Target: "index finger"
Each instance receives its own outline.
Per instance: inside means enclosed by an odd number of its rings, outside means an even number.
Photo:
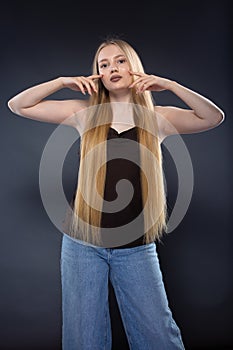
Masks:
[[[97,79],[103,77],[103,74],[98,74],[100,75],[92,75],[88,77],[91,79]]]
[[[136,72],[129,70],[130,73],[137,76],[143,76],[144,73],[138,72]]]

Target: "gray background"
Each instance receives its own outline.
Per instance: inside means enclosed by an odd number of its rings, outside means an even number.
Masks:
[[[230,49],[232,38],[230,27],[231,16],[229,1],[219,1],[166,1],[141,3],[113,2],[75,2],[67,1],[61,4],[46,2],[12,1],[1,5],[0,17],[1,39],[1,179],[0,312],[0,349],[25,349],[56,350],[61,348],[61,292],[59,267],[61,235],[49,219],[44,209],[39,193],[39,168],[41,155],[48,139],[56,125],[21,118],[11,113],[6,104],[7,100],[27,87],[61,76],[89,75],[95,49],[106,35],[116,34],[128,41],[140,53],[146,72],[173,79],[213,100],[226,113],[226,119],[220,127],[198,134],[182,135],[191,156],[194,170],[194,192],[188,211],[179,227],[163,240],[163,244],[157,245],[168,296],[173,314],[182,331],[186,349],[233,349],[232,304],[232,231],[230,205],[232,198],[232,110],[231,101],[232,91],[230,78],[232,71]],[[128,349],[127,343],[114,293],[110,284],[110,300],[113,334],[113,349]],[[64,170],[64,187],[69,199],[74,189],[78,166],[76,143],[71,149],[66,159]],[[177,191],[176,173],[172,160],[164,148],[164,164],[168,188],[168,203],[171,211]],[[154,93],[157,104],[186,107],[181,101],[169,92]],[[53,98],[80,98],[80,94],[65,89],[55,94]]]

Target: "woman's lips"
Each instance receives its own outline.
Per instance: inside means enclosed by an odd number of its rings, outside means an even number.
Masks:
[[[112,76],[110,79],[111,82],[115,82],[119,81],[122,77],[118,75],[114,75],[116,76]]]

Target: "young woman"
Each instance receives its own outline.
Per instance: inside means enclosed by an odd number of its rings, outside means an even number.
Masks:
[[[72,204],[72,217],[63,233],[61,260],[63,327],[63,350],[111,349],[111,328],[108,301],[108,279],[110,279],[115,292],[130,349],[137,350],[167,350],[184,349],[180,331],[169,308],[156,251],[156,243],[166,229],[166,199],[163,180],[162,159],[160,144],[167,136],[177,133],[196,133],[218,126],[224,119],[224,113],[216,105],[206,98],[174,81],[159,76],[146,74],[135,50],[125,41],[113,39],[103,42],[99,47],[94,58],[92,76],[61,77],[32,87],[18,94],[8,102],[9,107],[15,114],[41,121],[53,123],[63,123],[76,128],[82,136],[80,149],[81,153],[77,187]],[[186,109],[167,106],[154,106],[151,91],[169,90],[179,97],[190,108]],[[83,101],[79,99],[58,101],[44,98],[63,88],[68,88],[91,96]],[[119,198],[125,194],[125,207],[112,211],[104,210],[117,198],[116,189],[121,182]],[[133,192],[129,191],[128,182],[123,184],[122,179],[130,181],[133,186]],[[129,193],[133,193],[131,200],[127,202]]]

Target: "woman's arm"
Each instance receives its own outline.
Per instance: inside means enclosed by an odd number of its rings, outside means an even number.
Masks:
[[[60,124],[61,123],[71,125],[72,121],[69,117],[87,106],[88,102],[87,100],[45,100],[45,98],[63,88],[68,88],[86,94],[86,90],[90,95],[96,91],[94,80],[100,78],[102,75],[93,75],[88,77],[60,77],[47,82],[45,82],[29,88],[23,91],[8,101],[8,105],[11,111],[21,116],[40,121]]]
[[[199,132],[207,130],[217,126],[224,120],[224,112],[208,99],[174,81],[156,76],[132,72],[134,74],[140,76],[130,87],[137,86],[137,92],[140,93],[146,90],[157,91],[169,90],[175,94],[184,102],[185,102],[190,109],[185,109],[167,106],[155,106],[155,111],[159,113],[163,118],[160,118],[160,125],[162,129],[162,133],[165,137],[172,134],[178,133],[182,134]]]

